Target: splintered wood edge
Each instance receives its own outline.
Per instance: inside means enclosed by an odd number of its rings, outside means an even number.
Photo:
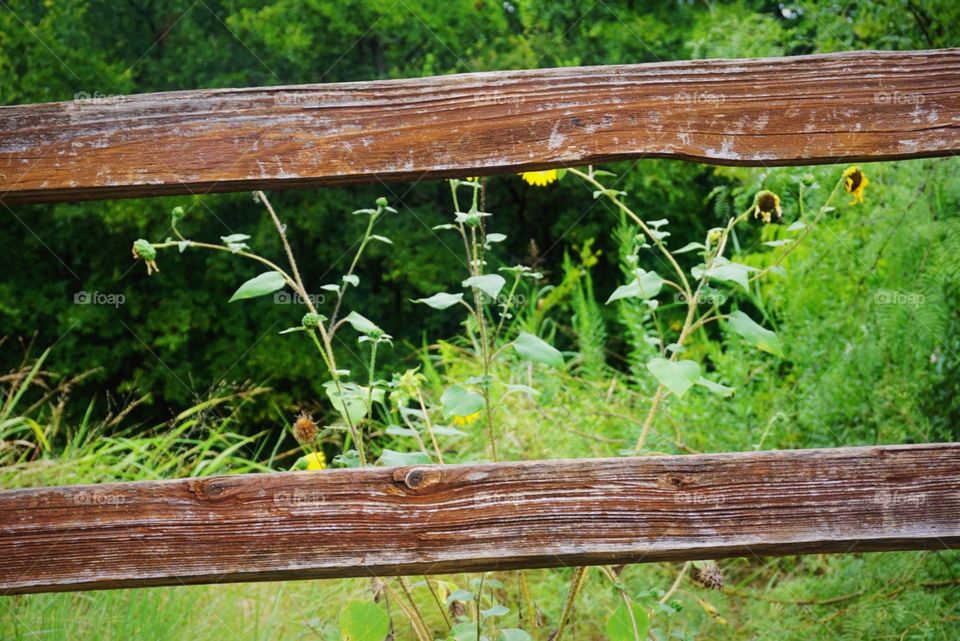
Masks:
[[[865,161],[951,155],[960,152],[960,49],[897,52],[858,52],[762,59],[715,60],[478,73],[400,80],[234,89],[202,90],[120,96],[79,93],[74,101],[0,107],[0,201],[7,204],[306,187],[484,175],[638,158],[672,158],[720,164],[766,166]]]

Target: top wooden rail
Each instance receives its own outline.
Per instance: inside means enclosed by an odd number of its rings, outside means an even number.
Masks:
[[[768,59],[714,60],[467,74],[416,79],[239,89],[202,90],[123,96],[80,95],[68,102],[0,107],[0,200],[6,204],[199,193],[462,176],[535,169],[643,157],[675,158],[730,165],[790,165],[938,156],[960,152],[960,49],[899,52],[857,52]]]
[[[84,486],[25,489],[0,492],[0,594],[179,584],[451,572],[805,553],[960,548],[960,443],[701,455],[291,472]]]

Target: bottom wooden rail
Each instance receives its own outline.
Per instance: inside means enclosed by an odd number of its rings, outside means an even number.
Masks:
[[[551,461],[260,474],[160,481],[0,491],[0,593],[7,594],[163,585],[467,571],[805,553],[960,548],[960,443],[657,457]]]

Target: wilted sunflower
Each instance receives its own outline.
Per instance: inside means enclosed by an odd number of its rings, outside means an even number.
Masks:
[[[766,224],[776,221],[777,223],[782,217],[782,210],[779,196],[771,191],[763,190],[758,193],[755,197],[754,204],[754,217],[761,220]]]
[[[845,191],[852,194],[853,198],[849,204],[854,206],[857,202],[864,203],[863,193],[865,188],[869,185],[868,179],[859,167],[851,167],[843,172],[844,186]]]
[[[558,170],[546,170],[544,171],[540,171],[524,172],[520,174],[524,181],[533,186],[546,186],[554,182],[558,179]]]
[[[477,421],[480,417],[480,410],[471,414],[464,416],[453,416],[452,421],[454,425],[461,426],[468,426],[473,423]]]

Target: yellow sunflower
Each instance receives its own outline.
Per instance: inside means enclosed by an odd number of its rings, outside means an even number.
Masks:
[[[865,189],[869,184],[868,179],[859,167],[851,167],[843,172],[844,186],[845,191],[852,194],[853,198],[849,204],[864,203],[863,193]]]
[[[555,170],[524,172],[520,174],[524,181],[531,185],[543,187],[555,182],[558,178],[558,171],[554,169]]]
[[[464,416],[453,416],[452,421],[454,425],[462,427],[464,426],[468,426],[477,421],[480,417],[481,412],[478,411],[471,414]]]
[[[326,468],[326,462],[324,454],[321,452],[314,452],[303,457],[307,463],[306,470],[322,470]]]

